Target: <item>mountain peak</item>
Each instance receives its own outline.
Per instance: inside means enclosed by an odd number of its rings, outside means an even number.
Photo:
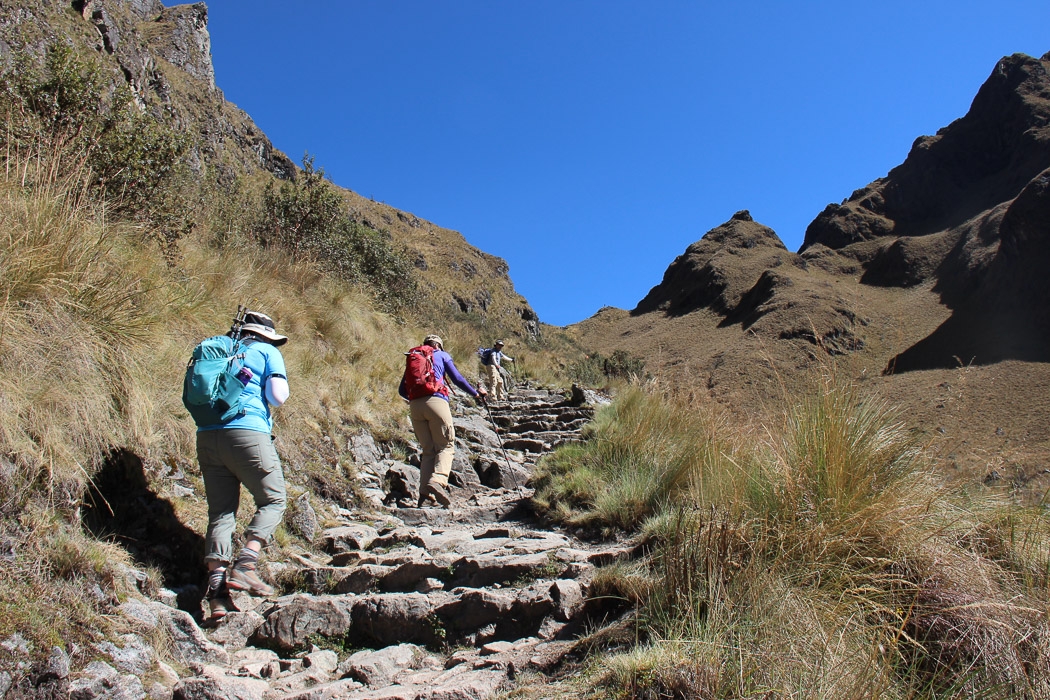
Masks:
[[[728,221],[706,233],[702,239],[691,244],[667,269],[661,283],[653,288],[631,313],[638,314],[661,310],[673,315],[680,315],[706,306],[719,313],[725,313],[734,308],[740,297],[765,268],[780,265],[783,259],[792,255],[772,229],[754,221],[747,209],[734,214]],[[751,277],[747,285],[738,285],[736,281]],[[754,273],[741,275],[741,269]]]

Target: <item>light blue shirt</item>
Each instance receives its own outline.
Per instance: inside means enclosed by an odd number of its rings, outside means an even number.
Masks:
[[[286,369],[282,354],[277,348],[263,341],[249,343],[245,352],[244,365],[252,371],[252,376],[242,394],[242,405],[246,414],[225,424],[199,427],[198,432],[225,429],[243,429],[267,433],[272,433],[272,417],[270,407],[265,398],[265,382],[272,376],[279,376],[287,379]]]

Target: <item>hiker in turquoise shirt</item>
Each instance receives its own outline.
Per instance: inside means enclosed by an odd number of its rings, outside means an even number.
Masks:
[[[207,597],[212,620],[223,617],[232,609],[228,589],[241,590],[257,596],[272,596],[275,590],[261,579],[257,572],[258,556],[281,522],[286,505],[286,491],[282,467],[273,442],[271,409],[284,404],[289,394],[285,363],[279,348],[288,338],[276,333],[272,319],[264,313],[246,312],[241,330],[242,342],[248,343],[243,361],[246,383],[241,397],[244,414],[226,423],[199,427],[197,434],[197,452],[208,503],[208,523],[205,558],[209,571]],[[244,535],[246,543],[234,561],[232,541],[242,485],[252,494],[257,509]]]

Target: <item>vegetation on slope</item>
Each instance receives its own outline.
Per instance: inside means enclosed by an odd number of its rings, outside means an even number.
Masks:
[[[73,663],[89,662],[93,642],[120,631],[106,610],[133,589],[199,582],[200,552],[181,553],[184,572],[107,542],[105,513],[116,508],[93,483],[101,475],[140,479],[182,528],[203,534],[207,518],[194,451],[194,427],[180,400],[181,379],[192,344],[209,335],[225,332],[239,303],[268,312],[291,341],[284,347],[293,397],[277,415],[278,449],[286,466],[291,496],[353,505],[355,478],[343,445],[364,428],[394,447],[412,433],[396,389],[405,350],[433,330],[448,338],[465,371],[471,372],[468,355],[491,334],[454,317],[415,318],[418,286],[404,257],[383,234],[353,222],[332,187],[310,161],[292,183],[243,179],[225,185],[208,173],[192,179],[181,169],[179,137],[135,107],[125,94],[109,92],[94,66],[64,49],[54,49],[41,71],[9,74],[0,86],[0,109],[5,127],[0,134],[0,607],[0,639],[21,633],[33,654],[44,658],[54,644],[78,650]],[[538,372],[547,372],[542,353],[532,352]],[[296,538],[282,530],[277,542],[292,545]],[[0,668],[15,657],[0,647]],[[132,567],[150,572],[145,582],[130,573]],[[129,464],[140,470],[138,476],[119,471]]]
[[[605,661],[594,674],[606,694],[617,697],[748,697],[765,693],[796,697],[1044,697],[1050,688],[1048,632],[1045,603],[1050,583],[1050,531],[1040,514],[992,499],[948,493],[932,479],[922,451],[891,411],[833,383],[824,383],[811,396],[787,411],[782,424],[767,426],[764,439],[730,430],[709,407],[636,385],[599,416],[587,445],[566,448],[546,461],[538,481],[537,504],[556,520],[577,526],[634,532],[648,541],[653,553],[644,566],[612,568],[595,579],[599,591],[638,602],[636,646]]]

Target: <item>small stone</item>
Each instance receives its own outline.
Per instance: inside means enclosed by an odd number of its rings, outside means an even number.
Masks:
[[[483,645],[480,650],[481,655],[492,655],[506,653],[514,648],[514,644],[506,641],[496,641]]]

